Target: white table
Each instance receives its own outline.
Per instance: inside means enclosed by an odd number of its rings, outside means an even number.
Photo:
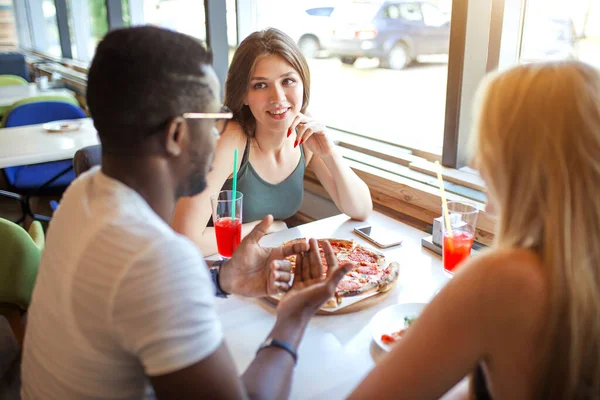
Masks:
[[[43,124],[31,125],[0,129],[0,168],[71,159],[78,149],[99,143],[97,133],[90,118],[79,119],[82,123],[81,128],[75,131],[59,133],[46,132],[43,128]]]
[[[67,89],[52,89],[40,90],[35,83],[30,83],[27,85],[13,85],[0,87],[0,107],[9,106],[18,101],[25,98],[46,94],[57,95],[73,95],[73,92]]]
[[[444,273],[440,257],[421,247],[421,239],[426,233],[379,213],[373,213],[368,222],[374,225],[382,225],[400,232],[404,238],[403,245],[383,251],[387,259],[398,261],[401,265],[399,281],[390,294],[382,303],[358,312],[349,314],[313,317],[299,349],[299,362],[295,369],[291,399],[341,399],[347,396],[351,391],[373,367],[378,359],[385,354],[371,339],[370,320],[378,311],[392,304],[414,302],[428,302],[448,280]],[[275,320],[274,307],[263,300],[245,299],[236,297],[218,299],[217,304],[227,343],[241,374],[253,359],[257,348],[272,328]],[[350,220],[345,214],[332,217],[266,236],[261,243],[270,247],[298,237],[333,238],[352,238],[363,244],[370,244],[351,232],[353,228],[366,223]]]

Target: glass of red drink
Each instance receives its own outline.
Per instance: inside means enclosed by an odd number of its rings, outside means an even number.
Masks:
[[[452,275],[459,264],[470,256],[475,233],[476,224],[478,215],[478,208],[472,203],[460,201],[452,201],[447,203],[449,218],[451,227],[447,226],[446,219],[442,217],[443,251],[443,263],[445,272]]]
[[[242,213],[243,197],[242,193],[238,191],[234,192],[230,190],[224,190],[214,194],[211,197],[213,221],[216,237],[218,252],[221,257],[226,258],[230,258],[240,243],[242,232]],[[232,209],[235,202],[235,211]]]

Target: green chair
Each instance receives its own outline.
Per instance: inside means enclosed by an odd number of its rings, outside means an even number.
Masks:
[[[40,221],[34,221],[31,225],[29,232],[13,222],[0,218],[0,312],[3,305],[10,304],[15,305],[24,310],[29,306],[37,274],[44,243],[44,233]]]
[[[75,97],[67,94],[43,94],[45,95],[40,95],[26,98],[18,101],[9,106],[5,109],[2,117],[2,121],[0,121],[0,128],[4,128],[8,116],[13,109],[21,105],[25,104],[41,102],[64,102],[75,105],[79,107],[79,103]]]
[[[13,75],[0,75],[0,87],[3,86],[24,85],[28,85],[28,84],[27,80],[19,76]],[[5,111],[9,106],[0,106],[0,118],[3,116]]]
[[[13,75],[0,75],[0,86],[24,85],[28,85],[28,81],[23,78],[19,76]]]

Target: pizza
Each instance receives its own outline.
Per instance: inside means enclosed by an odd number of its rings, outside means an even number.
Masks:
[[[339,265],[343,265],[349,262],[356,266],[348,272],[338,284],[334,298],[330,299],[323,307],[328,308],[334,308],[341,304],[342,298],[364,295],[377,292],[381,293],[386,292],[392,288],[399,275],[399,263],[387,263],[384,255],[359,244],[353,240],[335,239],[318,239],[318,243],[322,261],[324,274],[326,274],[327,265],[323,247],[325,241],[329,242]],[[300,242],[306,242],[307,238],[299,238],[283,243],[283,246]],[[296,255],[285,258],[292,263],[292,273],[294,272]]]

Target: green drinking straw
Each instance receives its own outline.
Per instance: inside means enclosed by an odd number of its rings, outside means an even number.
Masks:
[[[231,214],[232,222],[235,220],[236,212],[237,189],[237,165],[238,155],[238,151],[237,147],[234,151],[233,175],[232,189],[233,201],[231,210]]]

